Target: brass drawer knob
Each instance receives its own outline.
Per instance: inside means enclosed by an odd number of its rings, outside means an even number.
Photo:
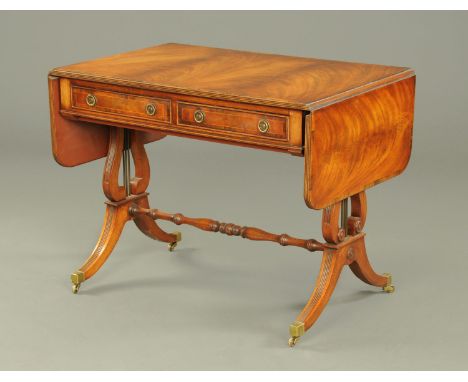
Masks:
[[[92,94],[88,94],[86,97],[86,101],[87,105],[92,107],[96,105],[97,101],[97,98]]]
[[[156,111],[156,108],[154,104],[150,103],[148,104],[147,104],[145,108],[147,115],[151,116],[155,115]]]
[[[195,122],[200,123],[202,123],[205,119],[205,113],[201,110],[196,110],[194,114],[194,118]]]
[[[261,119],[258,123],[258,130],[262,133],[267,133],[270,127],[269,122],[265,119]]]

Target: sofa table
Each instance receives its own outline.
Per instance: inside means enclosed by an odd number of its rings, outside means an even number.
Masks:
[[[284,246],[298,246],[312,252],[322,252],[322,262],[315,288],[305,307],[290,326],[289,346],[293,346],[318,318],[329,300],[345,264],[360,279],[389,293],[394,291],[390,274],[378,274],[372,269],[366,253],[363,229],[366,221],[366,189],[401,173],[408,163],[411,151],[415,84],[415,71],[406,68],[247,52],[170,43],[53,69],[49,74],[49,87],[52,145],[55,161],[64,166],[76,166],[106,156],[102,184],[107,201],[104,224],[96,246],[87,260],[71,277],[73,292],[77,293],[82,283],[93,276],[109,257],[126,223],[132,220],[145,235],[166,243],[172,252],[181,238],[180,232],[167,233],[158,226],[157,220],[190,225],[199,229],[253,240],[272,241]],[[144,145],[161,139],[170,135],[280,152],[304,158],[304,200],[309,209],[322,210],[322,229],[324,241],[267,232],[260,229],[204,218],[194,218],[150,208],[147,190],[150,178],[150,168]],[[123,181],[118,182],[122,167]]]

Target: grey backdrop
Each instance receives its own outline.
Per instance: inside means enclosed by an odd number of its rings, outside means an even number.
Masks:
[[[0,369],[467,369],[466,345],[468,345],[466,276],[468,265],[466,245],[467,211],[467,57],[468,16],[463,12],[26,12],[0,12],[0,146],[1,186]],[[96,277],[85,283],[77,296],[71,294],[69,276],[85,259],[96,242],[104,211],[101,183],[102,160],[72,169],[59,167],[51,157],[46,73],[54,67],[170,41],[219,47],[413,67],[418,75],[413,155],[405,174],[368,191],[367,251],[377,271],[393,273],[397,292],[390,296],[366,285],[345,270],[327,310],[293,350],[287,347],[288,327],[309,297],[319,270],[320,256],[297,248],[285,248],[269,243],[258,243],[203,232],[182,226],[183,240],[175,254],[168,253],[164,244],[147,239],[129,224],[114,253]],[[207,216],[305,237],[320,237],[320,213],[306,209],[302,195],[303,160],[298,157],[171,137],[148,147],[152,166],[151,205],[191,216]]]

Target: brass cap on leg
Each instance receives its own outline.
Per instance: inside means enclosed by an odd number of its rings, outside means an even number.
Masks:
[[[289,347],[294,347],[298,340],[304,333],[305,332],[304,323],[300,321],[294,321],[289,327],[289,331],[291,336],[288,342]]]
[[[85,277],[84,273],[80,271],[75,271],[77,272],[72,273],[70,277],[73,285],[72,286],[72,290],[74,294],[78,293],[80,286],[83,281],[85,281]]]
[[[79,271],[72,273],[70,277],[73,284],[78,284],[84,281],[85,281],[85,277],[83,272]]]
[[[396,290],[395,289],[394,285],[392,285],[392,275],[389,273],[385,273],[383,274],[386,278],[387,276],[387,284],[381,288],[385,291],[387,293],[392,293]]]
[[[173,232],[171,233],[176,236],[176,242],[178,242],[182,240],[182,233],[178,231]]]
[[[168,249],[171,253],[174,250],[177,245],[178,242],[182,240],[182,236],[181,232],[177,231],[173,232],[171,234],[176,236],[176,241],[169,243],[168,244]]]

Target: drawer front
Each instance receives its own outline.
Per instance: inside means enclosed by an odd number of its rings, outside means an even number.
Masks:
[[[71,93],[72,108],[95,112],[115,114],[126,117],[133,117],[162,122],[170,123],[171,119],[171,101],[168,99],[149,97],[95,89],[77,86],[72,86]]]
[[[289,135],[289,117],[287,116],[241,110],[228,108],[207,106],[206,105],[183,102],[177,102],[177,125],[195,127],[215,130],[219,132],[225,131],[237,134],[283,141],[288,141]]]
[[[288,152],[294,155],[303,155],[303,138],[304,116],[302,111],[267,106],[263,106],[204,98],[194,96],[87,81],[60,78],[60,115],[66,118],[119,127],[149,131],[156,130],[166,134],[233,144],[270,150]]]

